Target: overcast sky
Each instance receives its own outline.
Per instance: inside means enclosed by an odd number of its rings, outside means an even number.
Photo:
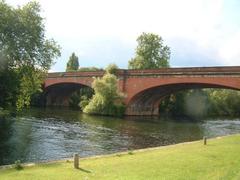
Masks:
[[[174,67],[183,66],[210,66],[233,65],[240,65],[240,0],[39,0],[42,8],[42,15],[45,19],[46,32],[47,38],[53,38],[59,43],[62,48],[62,56],[56,60],[56,64],[51,69],[51,71],[65,71],[66,62],[73,51],[79,58],[80,66],[91,66],[104,67],[110,63],[115,63],[121,68],[127,68],[128,60],[133,57],[136,46],[136,38],[143,32],[149,32],[159,34],[164,40],[164,44],[170,46],[171,50],[171,54],[170,65]],[[12,5],[22,5],[30,1],[28,0],[5,0]]]

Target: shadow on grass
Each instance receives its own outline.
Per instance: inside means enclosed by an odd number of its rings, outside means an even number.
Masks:
[[[91,171],[84,169],[79,167],[78,170],[79,170],[86,173],[91,173]]]

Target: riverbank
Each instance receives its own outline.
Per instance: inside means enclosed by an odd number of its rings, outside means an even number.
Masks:
[[[0,179],[64,179],[144,179],[240,179],[240,158],[239,154],[240,148],[240,135],[233,135],[229,136],[208,140],[208,144],[204,146],[202,141],[197,141],[189,143],[185,143],[163,147],[153,148],[99,157],[91,158],[85,158],[80,160],[80,169],[73,169],[73,161],[61,161],[52,163],[40,164],[28,167],[24,167],[22,170],[8,169],[0,169]]]

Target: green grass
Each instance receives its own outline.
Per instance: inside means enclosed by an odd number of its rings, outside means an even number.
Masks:
[[[204,146],[202,141],[175,145],[161,148],[157,148],[140,151],[134,151],[130,153],[120,154],[122,155],[116,154],[99,158],[84,159],[80,160],[80,169],[73,169],[73,162],[62,162],[46,164],[41,164],[30,167],[24,167],[24,170],[6,169],[0,170],[0,180],[22,179],[27,180],[46,179],[54,179],[58,180],[63,179],[98,179],[122,179],[138,180],[153,179],[171,179],[175,180],[180,179],[189,180],[194,179],[205,180],[209,180],[213,179],[220,180],[240,179],[240,135],[234,135],[221,138],[209,140],[207,146]]]

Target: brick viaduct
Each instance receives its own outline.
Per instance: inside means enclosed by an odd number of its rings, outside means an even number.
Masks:
[[[216,88],[240,90],[240,66],[229,67],[205,67],[183,68],[167,68],[148,70],[118,70],[117,75],[119,79],[118,84],[119,90],[123,92],[126,96],[125,99],[125,103],[127,107],[125,114],[128,115],[158,115],[159,111],[159,103],[164,96],[183,90],[198,88]],[[90,87],[93,81],[93,77],[102,77],[105,71],[96,71],[94,72],[73,72],[53,73],[49,73],[47,78],[45,80],[44,89],[46,100],[46,105],[61,105],[68,106],[68,99],[73,92],[82,87]]]

